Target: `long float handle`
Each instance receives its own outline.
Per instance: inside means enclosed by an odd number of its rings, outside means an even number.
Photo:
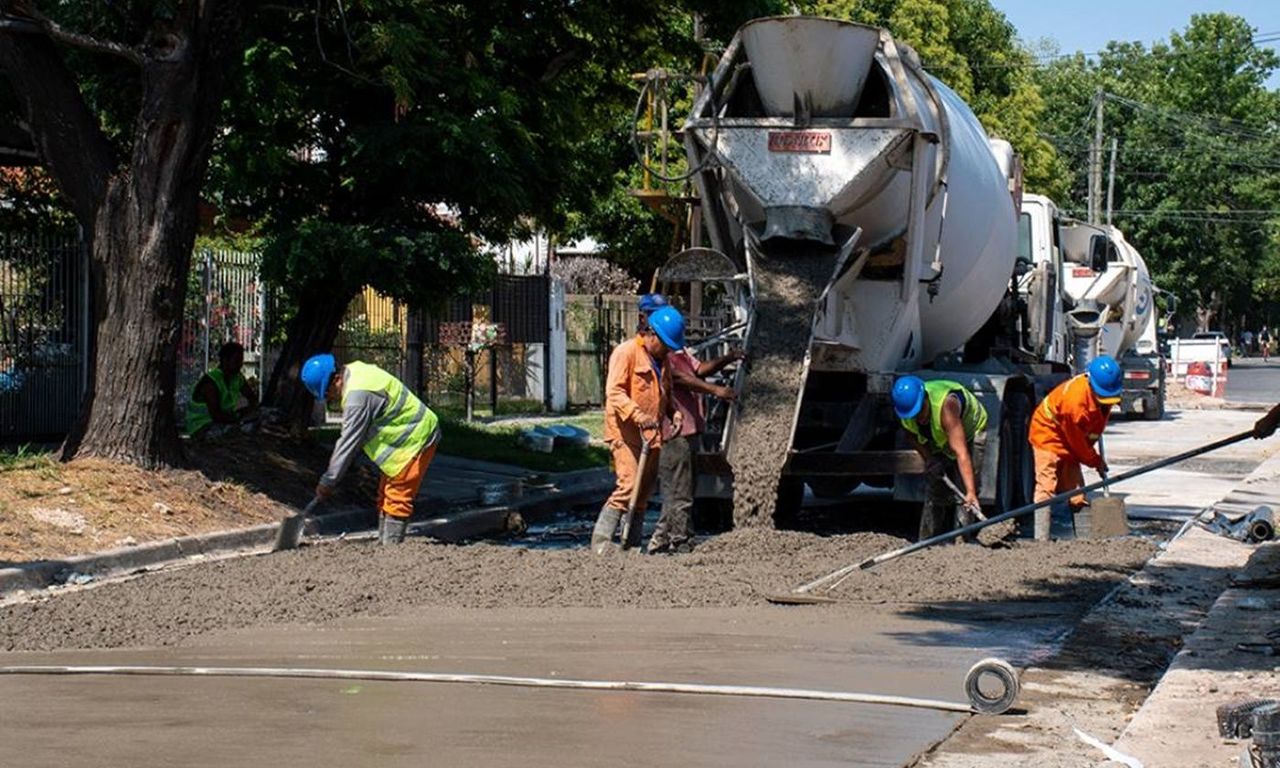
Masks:
[[[1075,496],[1148,473],[1155,470],[1252,438],[1253,431],[1249,430],[1131,470],[1079,488],[1061,493],[1039,502],[1031,503],[980,521],[853,564],[797,588],[795,592],[808,592],[829,582],[847,575],[857,570],[864,570],[897,558],[980,530],[988,526],[1027,514],[1041,508],[1070,499]]]

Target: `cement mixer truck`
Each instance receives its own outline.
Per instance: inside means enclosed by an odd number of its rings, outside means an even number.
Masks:
[[[744,344],[750,361],[735,374],[739,403],[711,413],[707,453],[700,457],[701,495],[733,495],[736,525],[792,514],[807,484],[819,495],[839,495],[862,483],[891,489],[899,500],[923,499],[923,461],[904,444],[887,398],[895,377],[906,372],[961,381],[977,395],[990,415],[979,479],[983,504],[1009,509],[1029,498],[1033,488],[1032,460],[1025,438],[1032,405],[1070,370],[1056,215],[1046,211],[1019,225],[1017,164],[991,143],[973,112],[955,93],[923,70],[915,54],[882,29],[816,17],[778,17],[749,21],[733,38],[695,103],[682,132],[709,245],[677,254],[657,276],[673,292],[696,282],[694,315],[721,315],[704,345]]]

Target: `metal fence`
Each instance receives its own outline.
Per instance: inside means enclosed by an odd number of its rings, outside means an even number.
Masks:
[[[74,420],[87,382],[88,308],[88,249],[75,234],[25,234],[0,235],[0,441],[7,442],[57,439],[69,429]]]
[[[567,296],[565,316],[568,404],[578,406],[594,406],[603,404],[609,354],[616,346],[634,334],[638,326],[639,314],[635,296],[610,295],[571,294]]]
[[[210,367],[217,364],[218,350],[225,342],[237,342],[245,348],[244,376],[256,382],[259,389],[267,373],[265,342],[267,330],[266,293],[261,277],[261,255],[253,252],[202,249],[194,253],[190,272],[183,326],[178,353],[178,384],[177,395],[179,414],[183,410],[195,384]]]

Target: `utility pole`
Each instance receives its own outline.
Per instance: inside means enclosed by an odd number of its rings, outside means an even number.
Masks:
[[[1112,226],[1113,201],[1118,139],[1113,137],[1111,144],[1111,149],[1106,200],[1106,225]]]
[[[1104,91],[1099,87],[1095,96],[1095,136],[1090,148],[1089,191],[1088,217],[1091,224],[1099,224],[1100,218],[1102,175],[1103,108],[1104,100]]]

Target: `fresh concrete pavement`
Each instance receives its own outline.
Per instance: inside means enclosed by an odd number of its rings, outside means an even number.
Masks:
[[[0,677],[0,765],[166,765],[383,766],[460,765],[502,766],[695,765],[901,765],[948,736],[964,716],[881,706],[633,693],[498,688],[442,684],[210,678]],[[206,635],[177,648],[79,652],[0,654],[0,665],[112,663],[389,669],[591,679],[746,684],[895,694],[962,701],[961,679],[973,661],[994,653],[1022,665],[1044,655],[1073,619],[1050,603],[986,605],[962,621],[925,616],[910,607],[849,605],[786,608],[607,610],[549,607],[501,610],[420,610],[385,618],[361,618],[308,627],[271,627]],[[1189,514],[1221,497],[1279,445],[1249,441],[1189,467],[1167,469],[1124,487],[1131,508]],[[1239,411],[1180,412],[1159,423],[1131,422],[1115,425],[1108,445],[1114,465],[1136,464],[1247,428],[1258,415]]]

